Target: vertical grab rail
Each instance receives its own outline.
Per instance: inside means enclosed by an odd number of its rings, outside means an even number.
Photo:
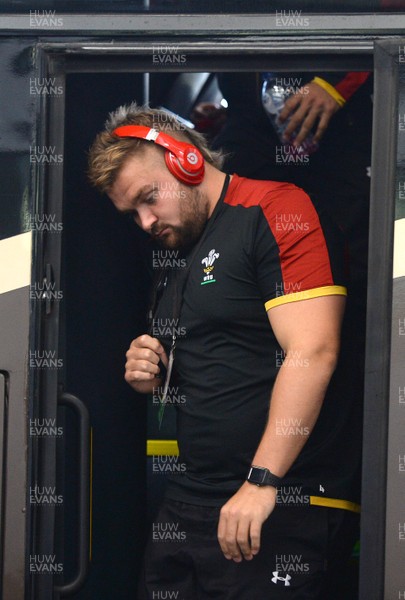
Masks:
[[[79,524],[78,547],[78,570],[73,580],[65,584],[59,586],[55,586],[55,591],[62,597],[66,597],[75,593],[82,587],[87,576],[89,566],[90,530],[90,483],[89,479],[90,473],[90,421],[88,409],[78,397],[68,393],[62,393],[58,399],[58,405],[69,407],[75,411],[79,418],[79,434],[80,444],[79,453],[80,457],[79,462]]]

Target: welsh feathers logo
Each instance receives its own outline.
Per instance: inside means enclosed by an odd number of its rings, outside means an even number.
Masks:
[[[200,285],[204,285],[209,283],[213,283],[216,281],[214,277],[214,263],[217,258],[221,255],[212,248],[209,252],[207,257],[203,258],[201,262],[206,267],[202,269],[204,270],[203,280]]]

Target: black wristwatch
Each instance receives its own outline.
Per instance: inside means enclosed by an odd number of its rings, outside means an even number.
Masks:
[[[280,487],[282,483],[282,479],[279,477],[271,473],[269,469],[253,465],[252,465],[247,476],[247,481],[252,484],[259,486],[267,486]]]

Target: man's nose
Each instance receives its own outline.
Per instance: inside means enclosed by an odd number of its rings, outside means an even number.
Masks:
[[[138,209],[138,217],[139,223],[142,229],[147,232],[150,233],[152,225],[157,222],[158,218],[154,214],[154,213],[146,208]]]

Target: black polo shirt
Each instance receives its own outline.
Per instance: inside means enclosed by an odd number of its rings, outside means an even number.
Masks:
[[[197,252],[193,248],[186,258],[189,266],[179,320],[172,320],[176,311],[174,299],[179,292],[186,269],[168,269],[168,282],[155,315],[155,333],[168,350],[173,329],[177,336],[173,378],[169,390],[169,403],[177,409],[177,435],[183,472],[169,477],[167,494],[169,498],[196,504],[217,505],[227,500],[243,483],[266,425],[271,390],[284,356],[269,323],[267,310],[280,304],[328,295],[345,295],[342,252],[339,233],[319,215],[310,199],[301,189],[286,183],[248,180],[234,175],[223,201],[219,202],[207,224]],[[301,484],[313,494],[323,488],[330,497],[347,498],[350,476],[346,467],[350,457],[343,457],[343,463],[337,467],[333,449],[326,459],[329,434],[344,429],[349,407],[342,412],[342,424],[336,423],[336,409],[330,411],[326,405],[335,405],[326,400],[315,431],[285,478],[285,484]]]

